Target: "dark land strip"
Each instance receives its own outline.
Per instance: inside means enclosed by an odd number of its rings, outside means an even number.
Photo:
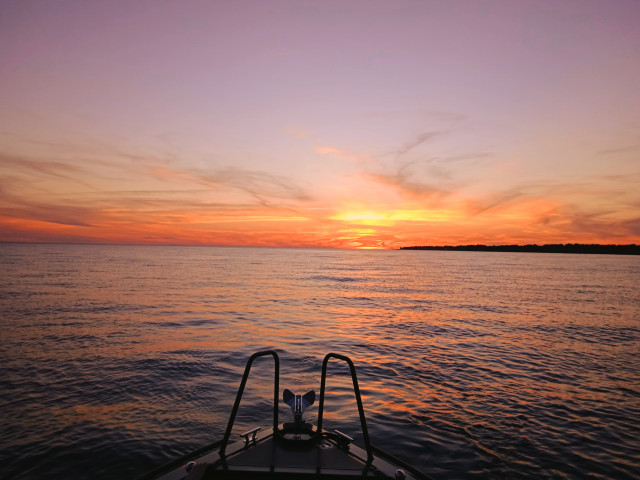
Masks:
[[[474,245],[442,246],[415,246],[401,247],[401,250],[437,250],[460,251],[513,252],[559,253],[601,254],[632,255],[640,255],[640,245],[632,244],[620,245],[585,244],[569,243],[567,244],[549,244],[539,245],[535,244],[521,245],[484,245],[480,244]]]

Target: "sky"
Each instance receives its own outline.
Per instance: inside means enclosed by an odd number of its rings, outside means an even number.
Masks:
[[[37,242],[388,248],[416,245],[586,243],[640,244],[640,2],[636,0],[313,1],[113,0],[2,0],[0,7],[0,241]]]

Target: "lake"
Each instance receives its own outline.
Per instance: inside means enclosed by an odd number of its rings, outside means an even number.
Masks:
[[[436,478],[639,478],[640,469],[640,256],[434,251],[375,251],[263,248],[0,244],[0,478],[133,478],[158,465],[222,437],[247,358],[256,351],[274,348],[281,357],[281,387],[300,393],[319,388],[322,359],[330,351],[350,356],[356,365],[371,441]],[[324,417],[325,428],[339,428],[362,444],[357,411],[346,367],[331,363]],[[237,431],[270,424],[273,368],[269,359],[256,360],[236,423]],[[282,403],[279,418],[287,422],[291,411]],[[310,421],[318,414],[315,404],[305,414]]]

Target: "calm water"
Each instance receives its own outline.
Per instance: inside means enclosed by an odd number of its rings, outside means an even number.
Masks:
[[[0,245],[0,478],[130,478],[222,436],[247,357],[257,350],[276,349],[281,356],[281,386],[301,393],[319,387],[321,360],[330,351],[350,355],[357,366],[372,442],[440,478],[640,478],[640,257],[595,255],[414,251],[363,251],[174,247],[19,245]],[[343,365],[331,363],[324,426],[338,428],[360,439],[357,411]],[[272,362],[263,358],[255,364],[236,429],[269,424]],[[316,406],[310,407],[307,420],[318,414]],[[281,422],[291,414],[282,406]]]

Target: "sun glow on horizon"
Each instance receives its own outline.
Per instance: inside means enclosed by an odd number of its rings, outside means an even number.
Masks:
[[[362,225],[381,226],[391,226],[399,222],[445,222],[460,218],[460,213],[452,210],[438,209],[431,209],[427,210],[423,209],[411,210],[406,209],[404,210],[374,211],[366,210],[348,210],[344,212],[333,215],[330,219]]]

